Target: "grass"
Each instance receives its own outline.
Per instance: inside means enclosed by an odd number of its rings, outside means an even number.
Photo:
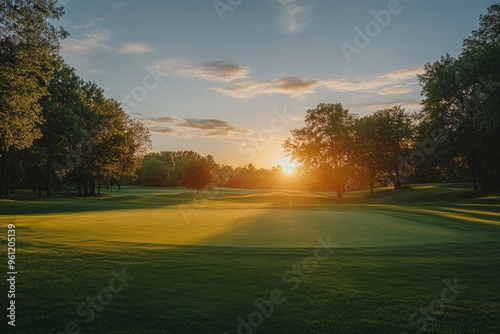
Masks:
[[[396,193],[388,189],[379,189],[372,197],[364,192],[349,193],[344,200],[335,199],[335,194],[282,191],[220,189],[199,196],[181,189],[141,188],[125,188],[122,192],[96,198],[57,198],[50,200],[31,200],[29,194],[20,193],[15,200],[0,201],[0,238],[6,240],[7,223],[15,223],[17,232],[16,330],[2,324],[6,333],[64,333],[68,323],[69,333],[140,333],[238,333],[238,325],[242,318],[251,327],[239,328],[242,333],[416,333],[425,323],[425,333],[500,333],[500,279],[497,273],[500,260],[500,193],[478,195],[460,183],[435,185],[416,185]],[[99,304],[90,322],[88,298],[104,297],[115,272],[123,269],[134,277],[105,305]],[[430,312],[427,316],[415,312],[428,309],[432,302],[440,299],[446,280],[453,282],[456,276],[464,287],[453,302],[445,303],[440,312]],[[260,312],[255,304],[272,298],[273,291],[281,292],[280,302]],[[330,240],[333,247],[321,250],[321,259],[312,262],[319,239]],[[1,291],[8,291],[6,281],[2,279]],[[1,252],[6,255],[5,242]]]

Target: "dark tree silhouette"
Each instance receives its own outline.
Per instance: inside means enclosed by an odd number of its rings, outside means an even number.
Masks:
[[[179,184],[189,189],[196,189],[198,194],[200,190],[209,187],[214,184],[215,180],[215,174],[213,169],[210,163],[207,159],[203,158],[204,159],[191,159],[185,163],[182,169],[181,178]]]

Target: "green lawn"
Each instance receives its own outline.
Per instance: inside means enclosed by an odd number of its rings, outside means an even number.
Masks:
[[[500,192],[479,196],[461,184],[419,185],[398,192],[379,188],[374,196],[359,192],[349,193],[342,201],[329,193],[220,189],[198,196],[183,189],[131,188],[98,198],[63,197],[33,201],[27,193],[18,193],[14,200],[0,201],[0,222],[4,275],[7,279],[7,224],[16,224],[17,259],[16,296],[16,329],[9,326],[4,312],[1,333],[333,333],[473,333],[500,333],[500,238]],[[2,279],[2,295],[9,290],[6,280]],[[456,277],[459,283],[454,289],[446,288],[453,285]],[[2,307],[7,308],[7,300],[2,296]],[[123,283],[115,278],[121,273]]]

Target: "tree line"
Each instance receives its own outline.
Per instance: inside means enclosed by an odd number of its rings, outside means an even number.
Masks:
[[[120,184],[134,179],[143,157],[151,147],[149,131],[144,125],[128,116],[117,101],[106,98],[102,89],[94,83],[85,81],[76,75],[75,70],[66,64],[59,54],[61,40],[69,34],[62,28],[56,28],[52,23],[63,15],[63,8],[54,0],[2,0],[0,6],[0,198],[5,198],[17,187],[31,187],[42,196],[42,190],[46,190],[46,196],[51,197],[53,189],[60,189],[63,184],[74,184],[81,194],[92,195],[100,192],[101,187],[111,183]]]
[[[215,161],[212,155],[204,157],[197,153],[192,151],[166,151],[164,152],[151,153],[145,156],[141,167],[137,173],[138,177],[134,184],[141,186],[174,187],[179,186],[183,186],[187,188],[199,190],[216,186],[221,187],[255,189],[270,189],[282,186],[282,180],[284,176],[280,168],[276,167],[271,169],[257,168],[252,164],[241,167],[235,167],[219,164]]]
[[[50,198],[52,191],[70,185],[82,195],[96,195],[107,185],[136,184],[147,186],[184,186],[198,191],[211,186],[243,188],[287,188],[336,191],[339,198],[347,190],[369,188],[391,184],[397,189],[402,189],[405,183],[466,181],[472,183],[475,189],[489,189],[500,185],[500,128],[500,4],[493,4],[479,22],[479,26],[463,43],[461,53],[455,58],[446,53],[439,61],[425,64],[424,73],[418,77],[422,92],[422,111],[410,113],[400,106],[384,109],[363,117],[353,114],[340,103],[322,103],[306,112],[305,126],[291,131],[291,136],[283,144],[285,152],[300,166],[294,178],[285,177],[279,167],[268,169],[257,168],[252,164],[237,168],[217,164],[211,155],[204,157],[192,151],[148,153],[151,147],[150,133],[146,127],[126,114],[117,101],[105,97],[103,90],[94,83],[84,81],[59,55],[60,41],[68,35],[65,30],[52,24],[63,15],[63,8],[54,0],[1,0],[0,8],[0,198],[5,198],[18,187],[32,187],[41,197],[43,189]]]

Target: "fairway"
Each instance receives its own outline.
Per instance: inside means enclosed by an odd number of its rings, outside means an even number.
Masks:
[[[338,202],[323,195],[301,192],[289,192],[245,191],[221,189],[198,195],[177,189],[171,190],[129,188],[122,193],[96,199],[60,199],[60,203],[43,203],[37,210],[48,212],[42,215],[36,213],[2,218],[6,222],[15,222],[18,228],[26,228],[36,240],[52,240],[63,243],[104,242],[125,242],[158,245],[176,245],[263,248],[304,248],[316,246],[318,235],[330,235],[342,248],[397,246],[456,242],[464,243],[474,242],[486,236],[478,231],[476,222],[492,225],[497,224],[500,218],[495,206],[481,210],[481,204],[457,205],[445,208],[432,202],[421,203],[420,193],[411,192],[416,190],[426,192],[429,198],[456,194],[462,188],[427,186],[417,186],[398,197],[389,190],[383,191],[368,200],[386,202],[386,197],[392,195],[392,200],[416,200],[417,207],[411,203],[400,205],[365,203],[366,198],[356,193],[352,194],[349,201]],[[57,212],[60,206],[77,211],[64,213]],[[15,211],[24,211],[20,208],[11,207]],[[78,201],[89,206],[80,206]],[[468,225],[459,222],[473,223]]]
[[[466,242],[478,237],[467,230],[458,230],[454,224],[431,224],[436,218],[427,215],[358,207],[326,210],[304,209],[278,209],[261,205],[218,203],[203,209],[191,209],[186,207],[159,209],[118,210],[114,211],[20,217],[13,220],[19,228],[27,227],[39,240],[50,239],[55,241],[72,243],[112,241],[170,245],[186,245],[232,247],[294,248],[315,247],[317,243],[316,238],[320,235],[329,235],[342,247],[372,247],[428,244],[444,242]],[[74,233],[77,226],[79,233]]]
[[[335,194],[282,191],[219,189],[198,195],[181,189],[142,188],[126,187],[123,191],[96,198],[79,198],[63,197],[51,200],[0,201],[0,225],[5,239],[8,224],[16,225],[18,262],[18,333],[64,333],[67,323],[84,333],[398,333],[404,330],[414,334],[425,324],[427,333],[495,333],[499,331],[500,298],[496,292],[500,286],[497,269],[500,258],[500,206],[498,193],[474,197],[466,185],[417,185],[398,193],[384,187],[371,196],[364,192],[348,193],[342,201],[335,198]],[[426,318],[415,314],[441,295],[445,280],[453,282],[456,277],[464,287],[454,302],[444,305],[441,311]],[[93,311],[87,304],[88,298],[97,297],[121,269],[134,278],[108,303]],[[276,289],[282,292],[282,303],[274,304],[272,312],[256,322],[249,316],[258,309],[255,305],[270,299]],[[322,256],[311,269],[304,264],[320,248]]]

